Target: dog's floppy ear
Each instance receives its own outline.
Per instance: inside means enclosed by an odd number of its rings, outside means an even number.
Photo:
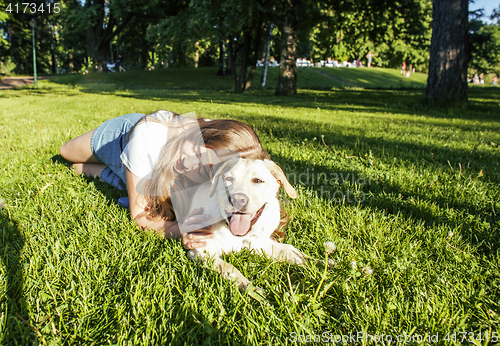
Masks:
[[[216,171],[213,178],[212,179],[212,187],[210,193],[210,199],[214,195],[217,188],[218,184],[221,179],[221,176],[231,163],[233,163],[232,160],[225,160],[221,165]]]
[[[266,159],[265,158],[264,162],[266,166],[271,173],[276,179],[278,182],[284,189],[288,195],[292,198],[297,198],[297,194],[296,191],[288,181],[284,173],[280,167],[274,162],[270,160]]]

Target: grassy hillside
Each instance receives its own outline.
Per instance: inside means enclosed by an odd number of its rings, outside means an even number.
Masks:
[[[408,77],[404,77],[399,70],[394,69],[372,68],[321,68],[321,71],[342,80],[348,81],[355,84],[360,87],[374,89],[372,88],[381,89],[425,88],[427,79],[427,75],[422,73],[413,73]]]
[[[97,74],[65,76],[59,79],[60,84],[83,84],[92,87],[92,83],[108,83],[117,88],[136,88],[165,89],[174,88],[197,89],[234,90],[234,80],[231,76],[225,77],[214,76],[217,70],[212,68],[202,68],[198,69],[188,68],[179,68],[154,71],[133,71],[122,73]],[[398,70],[371,68],[298,68],[298,89],[314,89],[325,90],[336,88],[352,87],[385,89],[424,88],[427,76],[420,73],[412,74],[410,78],[403,77]],[[279,68],[268,68],[268,75],[266,83],[266,89],[275,89],[277,85]],[[260,89],[260,85],[262,73],[262,68],[258,68],[252,83],[252,89]]]

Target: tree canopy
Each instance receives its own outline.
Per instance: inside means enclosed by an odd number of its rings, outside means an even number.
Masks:
[[[263,60],[269,38],[269,58],[281,64],[280,83],[277,94],[293,94],[296,89],[293,82],[297,77],[295,62],[297,58],[305,58],[315,63],[330,58],[339,61],[357,60],[366,64],[366,55],[370,50],[373,55],[372,66],[395,68],[405,62],[407,66],[423,71],[428,71],[431,44],[433,0],[344,0],[340,1],[290,0],[72,0],[62,0],[58,4],[60,11],[26,11],[22,6],[15,10],[0,12],[0,60],[3,66],[12,66],[17,74],[29,74],[33,69],[30,20],[34,18],[37,23],[35,30],[38,69],[43,73],[73,73],[87,71],[106,71],[106,62],[115,62],[121,54],[127,69],[167,68],[173,66],[214,66],[219,63],[221,74],[234,78],[234,92],[245,92],[251,87],[257,61]],[[485,73],[498,71],[500,56],[500,8],[493,13],[494,23],[488,24],[474,16],[470,17],[467,48],[468,67],[470,71]],[[35,0],[38,7],[57,3]],[[6,10],[10,2],[0,0],[0,6]]]

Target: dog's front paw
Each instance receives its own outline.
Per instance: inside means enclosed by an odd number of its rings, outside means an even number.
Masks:
[[[307,261],[307,257],[297,249],[293,246],[288,244],[280,244],[284,247],[281,251],[282,256],[284,260],[291,263],[299,265],[304,265]]]

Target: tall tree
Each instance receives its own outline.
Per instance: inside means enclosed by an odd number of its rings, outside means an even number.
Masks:
[[[281,33],[281,45],[280,68],[278,84],[275,95],[292,95],[297,93],[297,69],[296,65],[297,53],[297,43],[299,38],[303,39],[308,35],[310,31],[322,18],[318,2],[311,0],[286,0],[280,3],[280,6],[276,6],[276,17],[281,19],[282,26]],[[277,18],[274,23],[280,22]]]
[[[78,0],[67,0],[65,4],[65,8],[62,14],[58,34],[60,41],[61,50],[59,53],[60,62],[63,69],[70,72],[76,71],[80,71],[83,65],[88,68],[88,58],[86,42],[88,22],[84,19],[82,15],[84,11],[81,4]]]
[[[232,75],[234,79],[234,89],[236,93],[246,92],[250,87],[256,70],[255,65],[260,56],[262,37],[265,33],[265,23],[271,22],[276,0],[265,1],[259,0],[191,0],[191,12],[190,21],[191,25],[195,24],[202,35],[210,35],[214,41],[229,41],[227,46]],[[239,74],[236,68],[237,62],[239,66]]]
[[[110,44],[115,37],[126,27],[136,12],[133,12],[140,10],[141,4],[131,1],[121,0],[123,1],[115,0],[111,1],[101,0],[86,0],[85,4],[86,18],[88,22],[87,44],[89,56],[101,63],[103,72],[107,70],[106,65],[110,48]]]
[[[273,30],[274,26],[271,22],[269,29],[269,31],[265,48],[265,54],[263,66],[263,70],[261,78],[261,87],[265,87],[267,77],[268,67],[269,57],[271,45],[272,35]]]
[[[362,61],[370,50],[375,54],[375,61],[377,66],[390,67],[398,67],[404,60],[409,64],[427,66],[431,38],[432,0],[370,0],[364,1],[346,0],[324,2],[322,10],[324,16],[311,33],[310,41],[313,49],[312,58],[325,60],[330,57],[340,61],[356,59]]]
[[[469,55],[468,64],[469,68],[478,73],[485,73],[492,72],[498,69],[500,62],[500,24],[487,24],[477,18],[472,18],[469,22],[468,51]]]
[[[283,12],[283,22],[280,67],[278,85],[275,94],[278,95],[292,95],[297,93],[297,65],[296,67],[297,33],[299,25],[300,8],[299,10],[300,3],[296,0],[286,0]]]
[[[468,86],[467,85],[467,42],[468,20],[468,0],[435,0],[433,4],[433,14],[431,46],[428,77],[426,91],[426,99],[431,102],[442,105],[453,105],[467,101]]]

